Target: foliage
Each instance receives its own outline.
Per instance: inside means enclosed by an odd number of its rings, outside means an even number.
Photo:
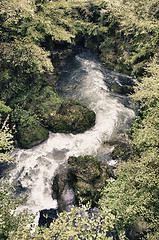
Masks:
[[[114,215],[114,219],[110,218],[109,220],[112,224],[112,230],[117,229],[118,233],[125,231],[125,235],[124,240],[127,237],[131,239],[153,239],[157,239],[158,233],[158,224],[159,204],[158,206],[159,182],[158,173],[159,169],[158,146],[159,146],[158,137],[159,130],[158,126],[159,122],[158,108],[159,96],[158,92],[159,88],[158,55],[154,53],[158,51],[157,47],[158,37],[158,22],[153,14],[150,15],[150,10],[153,5],[154,7],[157,1],[122,1],[107,1],[109,10],[117,17],[120,19],[120,25],[121,41],[123,45],[121,50],[126,51],[124,58],[125,63],[132,67],[132,72],[139,80],[140,72],[138,67],[141,67],[143,76],[140,82],[136,80],[135,92],[132,96],[135,101],[139,101],[141,107],[139,116],[134,125],[132,138],[134,146],[137,149],[139,156],[136,155],[127,157],[127,162],[120,163],[119,169],[120,171],[117,179],[113,184],[110,182],[109,188],[105,188],[104,196],[101,200],[100,205],[103,211],[108,212]]]
[[[71,43],[74,36],[74,29],[69,20],[67,12],[69,9],[68,4],[64,1],[56,2],[58,1],[29,1],[25,0],[17,1],[10,1],[2,0],[0,15],[0,20],[1,26],[0,30],[2,37],[0,48],[1,58],[0,66],[1,70],[1,79],[0,83],[1,91],[1,96],[6,100],[18,94],[23,91],[31,88],[38,80],[41,81],[41,76],[49,72],[52,72],[54,68],[50,58],[51,54],[50,50],[54,50],[54,44],[60,42]],[[51,40],[49,52],[46,50],[47,46]],[[48,41],[48,44],[45,42]]]
[[[132,161],[127,164],[123,163],[123,168],[118,177],[116,181],[112,185],[110,182],[109,188],[105,188],[104,196],[101,201],[101,206],[104,211],[111,212],[114,216],[114,220],[112,221],[114,226],[120,231],[127,228],[132,225],[139,227],[139,223],[143,228],[140,232],[138,229],[138,236],[146,234],[149,232],[158,232],[158,219],[159,207],[157,198],[159,192],[158,165],[159,161],[158,154],[155,150],[151,151],[144,152],[140,158],[135,161]]]
[[[24,211],[17,215],[15,214],[15,210],[17,206],[18,206],[24,202],[24,200],[16,197],[13,194],[14,190],[14,186],[9,184],[8,179],[6,179],[0,181],[0,207],[1,205],[0,212],[0,238],[3,239],[7,239],[11,231],[16,232],[17,230],[18,229],[23,228],[24,225],[27,230],[27,225],[32,222],[33,218],[33,217],[28,215],[27,211]],[[28,227],[29,231],[31,230]]]
[[[147,109],[149,107],[155,107],[156,105],[159,101],[158,88],[159,90],[159,67],[157,55],[156,55],[148,65],[145,69],[147,74],[142,78],[142,82],[137,83],[137,85],[135,89],[135,93],[133,96],[134,100],[136,101],[140,101],[142,106],[143,107]]]
[[[131,74],[137,78],[133,99],[139,102],[141,106],[139,116],[134,125],[132,137],[133,147],[137,149],[138,155],[135,154],[120,164],[118,177],[114,182],[110,182],[105,189],[99,205],[100,211],[95,218],[88,218],[87,213],[81,218],[81,213],[87,207],[74,208],[71,213],[62,212],[56,221],[51,224],[50,228],[37,229],[31,234],[31,228],[27,225],[30,221],[27,215],[23,213],[18,216],[14,216],[14,209],[19,203],[10,192],[11,188],[5,182],[1,184],[0,192],[1,208],[0,212],[1,216],[0,226],[1,236],[12,240],[29,239],[113,239],[107,235],[109,230],[121,239],[152,239],[157,240],[159,235],[158,226],[159,206],[158,202],[159,188],[159,156],[158,147],[159,117],[158,113],[159,103],[158,87],[159,81],[158,61],[159,13],[157,0],[114,0],[76,1],[22,0],[18,1],[2,0],[0,17],[2,41],[0,46],[2,59],[0,63],[1,69],[1,77],[0,84],[2,100],[18,96],[21,92],[30,90],[34,85],[38,86],[38,92],[43,85],[44,75],[55,70],[52,61],[57,48],[74,44],[72,39],[83,37],[85,45],[100,54],[102,60],[117,70]],[[0,132],[0,139],[1,161],[9,161],[10,152],[13,148],[12,135],[5,120]],[[20,107],[21,117],[16,114],[17,108],[14,113],[23,127],[32,124],[37,124],[38,118],[32,109],[28,111]],[[63,102],[58,97],[55,92],[50,99],[60,109]],[[9,113],[10,109],[1,100],[0,107],[4,115]],[[36,96],[41,102],[42,111],[50,106],[48,102]],[[63,109],[63,113],[70,113],[67,105],[67,109]],[[29,106],[28,102],[25,106]]]
[[[1,115],[5,115],[5,116],[9,114],[12,110],[9,106],[6,105],[4,101],[0,101],[0,113]]]
[[[73,21],[75,18],[75,25],[78,33],[82,34],[85,40],[85,46],[99,53],[102,60],[108,65],[114,68],[118,71],[134,75],[139,77],[143,75],[146,63],[158,51],[157,44],[158,46],[159,28],[157,14],[151,14],[151,9],[154,9],[156,13],[158,4],[156,0],[150,1],[133,1],[135,0],[127,1],[117,0],[113,1],[105,0],[99,1],[87,2],[74,7],[73,8]]]
[[[141,151],[147,150],[149,148],[158,148],[159,144],[158,138],[159,124],[159,110],[158,112],[159,106],[159,75],[158,60],[156,56],[152,61],[153,62],[149,63],[146,69],[147,74],[142,80],[139,84],[138,82],[137,85],[135,89],[135,95],[134,93],[133,97],[135,100],[140,102],[142,111],[141,115],[135,127],[133,136],[135,144],[140,150]]]
[[[19,226],[23,224],[27,225],[28,224],[32,222],[32,217],[27,214],[27,211],[25,211],[19,214],[20,215],[15,215],[15,211],[16,207],[25,202],[23,201],[25,200],[16,197],[13,193],[15,190],[15,186],[11,185],[9,182],[8,178],[4,179],[1,179],[0,182],[0,239],[7,239],[10,231],[16,231],[18,227]],[[14,148],[13,145],[13,129],[10,129],[8,123],[8,116],[5,121],[3,123],[0,130],[0,163],[10,164],[14,159],[10,156]],[[11,110],[9,107],[4,104],[4,102],[1,102],[1,110],[2,110],[6,113],[10,112]],[[1,168],[3,165],[0,166]]]
[[[10,154],[12,152],[13,148],[13,138],[12,131],[9,127],[7,121],[8,121],[8,117],[4,122],[0,130],[0,162],[10,162],[11,159]]]
[[[9,116],[8,114],[11,113],[12,109],[8,106],[2,101],[0,101],[0,135],[0,163],[6,161],[4,162],[9,162],[11,160],[10,156],[10,152],[12,152],[13,148],[13,129],[10,129],[8,124]]]

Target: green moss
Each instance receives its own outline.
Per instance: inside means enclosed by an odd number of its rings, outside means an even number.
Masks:
[[[40,117],[43,123],[50,131],[55,132],[59,132],[68,133],[70,132],[75,133],[84,132],[95,124],[95,116],[94,112],[90,110],[85,106],[76,101],[72,100],[64,100],[60,99],[54,92],[54,94],[51,102],[50,98],[47,98],[46,101],[42,102],[39,104],[37,103],[36,107],[37,113]]]
[[[18,142],[20,147],[25,148],[30,148],[42,142],[48,138],[49,133],[47,129],[43,128],[39,122],[35,120],[34,121],[33,123],[36,125],[28,124],[28,126],[24,128],[23,128],[19,125],[17,129],[18,129]],[[29,119],[25,119],[28,120],[29,122]]]
[[[16,124],[18,133],[17,134],[17,138],[18,142],[21,147],[28,148],[33,146],[45,140],[48,136],[48,131],[56,132],[69,133],[71,132],[74,133],[84,132],[95,124],[95,113],[87,108],[87,107],[76,101],[72,100],[64,100],[60,98],[54,90],[49,86],[47,86],[41,90],[40,95],[34,94],[29,101],[29,96],[26,97],[24,106],[15,108],[12,117],[11,121]]]
[[[40,143],[48,138],[49,132],[48,130],[41,125],[36,115],[30,110],[28,110],[28,111],[21,108],[16,108],[13,112],[11,117],[12,123],[14,123],[16,124],[17,132],[16,139],[17,137],[18,144],[20,147],[25,148],[30,148]]]
[[[52,114],[56,114],[56,113],[59,109],[60,108],[63,101],[57,94],[55,91],[53,91],[52,87],[48,86],[44,88],[43,88],[38,96],[34,97],[32,101],[26,105],[28,106],[26,107],[33,109],[34,112],[39,116],[41,120],[46,119],[48,119]]]
[[[137,151],[136,151],[134,146],[128,143],[120,142],[122,143],[118,143],[118,145],[116,145],[112,153],[112,158],[115,159],[120,159],[124,161],[127,161],[136,157],[134,156],[137,156]]]
[[[101,195],[101,192],[105,185],[106,187],[107,180],[111,175],[111,171],[108,166],[108,165],[98,161],[97,159],[90,155],[86,155],[86,156],[73,157],[73,156],[68,159],[68,169],[69,173],[73,180],[70,184],[74,189],[77,203],[81,202],[85,205],[88,201],[89,202],[94,206],[96,205]]]

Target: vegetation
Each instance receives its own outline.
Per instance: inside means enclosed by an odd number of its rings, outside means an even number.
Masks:
[[[62,196],[65,187],[69,186],[69,188],[73,188],[75,195],[75,202],[77,205],[82,204],[86,204],[89,202],[90,207],[93,207],[97,206],[97,203],[101,196],[102,189],[106,186],[107,182],[107,179],[111,177],[113,175],[110,169],[107,164],[97,161],[99,160],[90,155],[85,155],[87,156],[83,156],[75,157],[73,156],[69,157],[68,161],[68,165],[67,172],[65,168],[64,168],[63,172],[58,173],[55,177],[53,181],[53,186],[52,188],[53,192],[53,196],[58,202],[58,209],[64,209],[64,204]]]
[[[0,109],[2,117],[0,135],[0,161],[9,161],[9,154],[13,147],[13,138],[5,120],[7,113],[11,113],[10,124],[16,123],[18,134],[24,124],[34,134],[30,124],[38,126],[45,120],[40,121],[40,110],[45,116],[45,109],[51,106],[49,101],[53,101],[53,107],[59,109],[63,102],[57,95],[55,91],[55,75],[58,75],[66,57],[77,42],[98,53],[102,61],[119,71],[132,75],[136,80],[136,84],[132,98],[140,103],[140,111],[131,133],[132,151],[134,151],[131,156],[127,155],[126,161],[122,161],[117,170],[117,178],[113,183],[109,181],[103,192],[103,196],[99,203],[99,211],[94,218],[89,218],[88,212],[82,217],[80,208],[73,209],[71,213],[62,212],[58,218],[49,228],[37,229],[32,234],[28,225],[30,217],[23,212],[18,216],[14,216],[14,210],[20,200],[14,198],[11,189],[6,182],[1,182],[0,193],[1,206],[0,215],[0,230],[1,238],[14,240],[25,239],[112,239],[116,236],[120,239],[148,239],[157,240],[159,236],[158,226],[159,206],[159,153],[158,149],[159,121],[159,67],[158,63],[159,23],[159,5],[157,0],[113,0],[77,1],[22,0],[18,1],[1,0],[0,31],[2,38],[0,46],[1,60],[0,65],[1,69],[0,92]],[[52,92],[48,101],[41,95],[48,87]],[[35,110],[36,98],[40,103]],[[45,136],[49,133],[44,129]],[[81,208],[86,210],[85,205]],[[35,141],[39,141],[40,137]]]

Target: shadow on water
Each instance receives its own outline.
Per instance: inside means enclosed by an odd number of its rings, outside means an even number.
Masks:
[[[0,179],[3,178],[7,177],[7,176],[10,172],[10,171],[16,167],[16,164],[13,162],[14,163],[2,162],[0,164]]]

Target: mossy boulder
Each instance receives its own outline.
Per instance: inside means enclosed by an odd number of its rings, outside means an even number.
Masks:
[[[34,120],[34,126],[33,123],[29,124],[24,129],[22,126],[18,126],[17,131],[18,129],[18,142],[20,147],[25,148],[30,148],[39,144],[48,138],[49,134],[49,132],[46,128],[42,127],[40,123],[38,121]]]
[[[30,148],[42,142],[48,138],[49,132],[47,129],[42,126],[37,117],[31,110],[25,110],[20,108],[16,108],[18,109],[15,109],[12,115],[12,123],[13,121],[16,125],[17,132],[16,137],[17,137],[18,145],[23,148]]]
[[[57,93],[53,90],[51,86],[47,86],[45,87],[44,87],[38,95],[39,96],[33,96],[31,101],[27,103],[26,107],[29,109],[32,109],[39,117],[41,121],[45,122],[46,125],[48,119],[58,111],[61,106],[63,99],[60,98]]]
[[[92,207],[96,205],[98,201],[101,196],[101,190],[105,187],[107,183],[107,179],[111,176],[111,171],[108,165],[101,162],[97,159],[92,156],[88,155],[87,156],[83,156],[75,157],[73,156],[68,159],[68,171],[70,176],[69,179],[73,179],[72,183],[70,180],[70,183],[73,188],[75,192],[76,201],[77,203],[81,202],[86,205],[87,201],[91,203]]]
[[[83,132],[95,125],[95,113],[77,101],[73,100],[64,100],[58,96],[58,94],[49,86],[45,86],[38,95],[34,95],[25,103],[23,107],[16,107],[13,112],[11,120],[13,124],[16,124],[17,128],[17,137],[18,145],[23,148],[29,148],[35,146],[43,141],[48,138],[49,131],[55,132],[68,133],[78,133]]]
[[[40,96],[33,100],[30,104],[30,106],[33,110],[39,117],[44,126],[53,132],[70,133],[78,133],[83,132],[95,125],[95,113],[77,101],[69,99],[70,100],[65,100],[61,99],[49,86],[45,88],[44,88]]]
[[[101,190],[105,187],[107,183],[107,179],[113,175],[108,165],[102,162],[90,155],[85,155],[87,156],[83,156],[75,157],[73,156],[68,158],[68,168],[64,167],[61,171],[60,168],[54,178],[52,190],[53,190],[53,199],[57,199],[60,211],[63,211],[65,206],[64,207],[63,193],[66,187],[74,190],[75,197],[75,201],[77,205],[82,202],[84,204],[90,202],[92,207],[96,206],[98,201],[101,196]],[[74,196],[70,196],[70,200],[71,202]]]
[[[119,142],[121,143],[119,143],[115,146],[113,151],[112,152],[112,158],[115,159],[119,159],[123,161],[127,161],[134,158],[135,155],[136,157],[137,152],[133,145],[129,143]]]
[[[95,125],[95,113],[87,108],[87,107],[83,105],[77,101],[71,100],[64,100],[58,112],[54,115],[52,113],[52,115],[48,124],[49,124],[49,129],[53,132],[72,133],[77,134],[75,133],[80,133],[84,132],[90,128]]]

